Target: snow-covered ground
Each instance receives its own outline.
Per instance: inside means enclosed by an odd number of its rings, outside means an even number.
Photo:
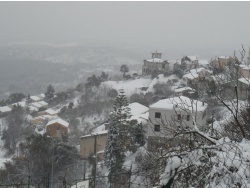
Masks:
[[[141,78],[133,80],[119,81],[107,81],[102,83],[103,88],[104,86],[118,90],[123,89],[128,98],[130,96],[133,94],[138,93],[136,94],[143,93],[153,92],[154,90],[153,86],[158,83],[166,83],[170,80],[174,79],[178,79],[178,82],[174,84],[173,88],[176,88],[180,83],[178,76],[172,75],[168,77],[164,77],[163,73],[162,75],[161,73],[160,75],[152,80],[150,79],[152,78]],[[140,89],[144,87],[145,87],[149,88],[145,91],[143,91]]]
[[[4,165],[4,162],[11,160],[11,158],[7,157],[5,157],[6,151],[3,147],[4,142],[2,142],[4,141],[0,139],[0,167],[1,169]]]

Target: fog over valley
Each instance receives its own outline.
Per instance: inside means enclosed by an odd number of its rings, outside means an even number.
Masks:
[[[119,70],[119,65],[125,63],[131,65],[131,70],[140,71],[144,59],[149,58],[152,51],[158,50],[163,53],[163,60],[179,59],[186,55],[194,55],[204,59],[209,59],[224,55],[233,55],[235,49],[237,53],[243,43],[247,51],[250,44],[250,27],[247,23],[249,2],[120,2],[1,2],[0,11],[0,22],[1,26],[0,37],[0,91],[0,98],[9,93],[16,92],[33,93],[42,92],[48,83],[53,83],[57,90],[62,90],[83,80],[91,74],[103,69],[112,74]]]
[[[0,5],[0,187],[37,188],[109,188],[201,188],[250,187],[250,23],[250,1],[237,2],[183,1],[92,1],[29,1],[25,2],[3,1]]]

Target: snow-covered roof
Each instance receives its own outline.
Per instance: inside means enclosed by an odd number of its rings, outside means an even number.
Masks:
[[[39,101],[41,102],[37,102],[43,106],[47,106],[48,104],[48,103],[44,101]]]
[[[38,116],[31,119],[32,120],[36,120],[41,119],[45,120],[45,117],[41,116]]]
[[[38,96],[43,99],[44,97],[45,99],[45,94],[43,93]]]
[[[102,131],[90,134],[79,137],[81,138],[92,137],[90,136],[98,135],[107,134],[108,132],[108,130],[104,130],[106,131]]]
[[[33,102],[35,103],[32,103],[28,106],[32,106],[37,108],[41,108],[43,105],[38,102]]]
[[[209,65],[209,60],[205,59],[201,59],[198,61],[199,65]]]
[[[51,115],[53,115],[57,114],[57,112],[51,109],[47,109],[45,112]]]
[[[250,85],[250,79],[248,78],[241,78],[237,80],[239,80],[239,81],[247,85]]]
[[[197,73],[198,73],[204,70],[205,70],[207,69],[200,67],[202,68],[192,69],[191,68],[190,73],[194,73],[192,74]]]
[[[183,78],[186,78],[192,80],[199,77],[200,76],[196,73],[191,73],[183,75]]]
[[[23,102],[19,102],[11,104],[14,106],[14,105],[24,107],[26,106],[26,102],[24,100]]]
[[[92,133],[96,133],[100,132],[105,131],[105,124],[103,124],[101,125],[96,128],[92,130]]]
[[[129,121],[133,120],[137,120],[138,123],[147,124],[148,116],[149,113],[147,111],[146,113],[138,115],[131,116],[128,120],[131,120]]]
[[[229,56],[219,56],[218,58],[223,59],[227,59],[231,57]]]
[[[52,120],[48,122],[46,126],[56,123],[58,123],[66,127],[70,126],[69,125],[69,123],[59,118]]]
[[[163,61],[163,60],[158,58],[154,58],[152,59],[147,59],[145,60],[149,62],[153,62],[162,63]]]
[[[149,110],[148,107],[145,106],[136,102],[129,104],[128,108],[129,107],[131,109],[130,113],[133,117],[133,115],[137,115],[145,113]]]
[[[40,110],[36,107],[30,105],[29,107],[28,105],[29,110],[32,111],[38,111]]]
[[[138,116],[143,119],[148,120],[149,116],[149,112],[147,112]]]
[[[196,111],[203,111],[207,108],[207,104],[203,102],[196,100],[192,100],[187,97],[181,96],[179,97],[175,97],[161,100],[157,102],[150,106],[150,108],[170,110],[174,110],[172,109],[178,110],[176,109],[183,110],[183,109],[187,110],[187,109]]]
[[[250,66],[249,65],[241,64],[240,63],[239,67],[244,70],[250,70]]]
[[[7,106],[2,106],[4,107],[0,107],[0,112],[7,112],[11,111],[11,108]]]
[[[37,96],[30,96],[31,99],[35,101],[38,101],[42,99]]]
[[[179,93],[184,91],[188,91],[187,90],[195,92],[195,89],[194,89],[190,87],[184,87],[180,88],[174,90],[175,93]]]
[[[32,120],[41,119],[45,120],[46,118],[48,120],[55,119],[55,116],[46,115],[42,115],[40,116],[39,116],[32,118]]]

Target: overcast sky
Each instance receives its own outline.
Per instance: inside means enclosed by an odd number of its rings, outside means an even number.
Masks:
[[[0,2],[0,43],[17,42],[41,42],[64,43],[79,42],[87,45],[108,46],[136,48],[159,49],[170,56],[178,52],[181,56],[185,54],[206,56],[217,55],[229,55],[235,50],[239,50],[242,43],[248,51],[250,44],[250,2]]]

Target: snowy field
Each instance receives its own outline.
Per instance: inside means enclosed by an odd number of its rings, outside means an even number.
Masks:
[[[153,86],[158,83],[167,83],[169,79],[170,80],[174,79],[178,79],[178,82],[174,84],[173,88],[172,89],[176,88],[180,83],[180,79],[177,76],[173,75],[172,75],[168,77],[164,77],[162,74],[152,80],[150,79],[152,78],[141,78],[133,80],[119,81],[107,81],[102,83],[103,88],[104,86],[118,90],[123,89],[127,97],[129,97],[133,94],[138,93],[136,94],[142,93],[146,94],[144,93],[152,92],[154,91]],[[144,87],[148,87],[149,88],[145,91],[143,91],[140,89]]]

